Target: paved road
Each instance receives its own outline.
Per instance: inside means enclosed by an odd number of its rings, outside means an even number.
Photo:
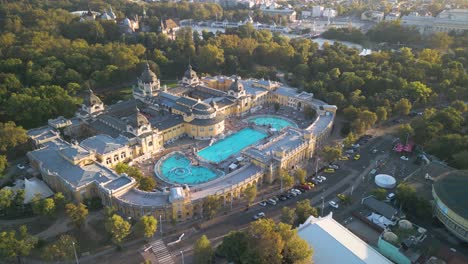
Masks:
[[[205,234],[214,244],[219,243],[226,234],[232,230],[240,230],[246,228],[252,220],[251,217],[257,213],[263,211],[268,217],[278,221],[281,214],[281,208],[285,206],[290,207],[295,206],[296,202],[305,199],[309,199],[312,205],[320,209],[324,203],[324,215],[331,211],[328,201],[335,198],[337,194],[342,193],[348,194],[352,191],[356,191],[359,185],[363,180],[367,180],[370,170],[374,168],[375,162],[387,154],[372,154],[370,149],[382,147],[385,141],[381,140],[375,140],[368,143],[360,152],[362,158],[358,161],[347,161],[342,164],[342,169],[337,173],[327,175],[327,183],[319,186],[313,190],[305,193],[297,197],[280,203],[276,206],[261,207],[257,205],[252,207],[249,211],[236,211],[228,215],[219,217],[206,224],[196,232],[191,232],[181,243],[169,248],[173,252],[177,252],[176,259],[181,263],[181,256],[180,251],[184,251],[185,263],[191,263],[193,244],[199,238],[201,234]],[[168,242],[175,240],[176,236],[165,239]],[[323,204],[322,197],[324,198]]]

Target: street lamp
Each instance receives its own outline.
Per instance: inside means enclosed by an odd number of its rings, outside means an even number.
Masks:
[[[79,264],[78,258],[75,247],[75,243],[76,242],[72,241],[72,245],[73,247],[74,253],[76,264]]]
[[[180,252],[182,259],[182,264],[184,264],[184,256],[183,251],[180,251]]]
[[[162,216],[160,213],[159,217],[160,227],[161,237],[163,234],[163,229],[162,226],[163,228],[162,223]]]

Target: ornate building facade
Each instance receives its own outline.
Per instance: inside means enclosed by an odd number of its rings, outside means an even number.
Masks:
[[[104,205],[116,207],[122,214],[137,217],[150,214],[164,221],[183,221],[203,216],[203,202],[207,196],[213,195],[221,197],[223,204],[239,199],[244,189],[253,184],[260,186],[277,178],[279,169],[290,169],[311,157],[332,129],[336,107],[313,98],[312,94],[299,91],[276,82],[223,76],[200,78],[189,64],[179,86],[171,89],[162,86],[156,75],[147,63],[133,90],[133,99],[107,106],[90,90],[85,95],[83,103],[72,120],[51,120],[51,125],[27,131],[37,149],[28,153],[32,166],[38,170],[47,184],[54,190],[62,192],[72,200],[79,201],[93,197],[100,197]],[[170,185],[162,191],[145,192],[137,189],[133,178],[115,173],[112,169],[117,163],[149,158],[163,149],[165,145],[183,137],[199,140],[214,140],[225,137],[225,119],[232,116],[241,117],[273,104],[287,106],[299,111],[308,105],[316,110],[317,116],[310,126],[303,129],[289,127],[274,133],[268,132],[268,141],[244,149],[239,155],[243,156],[241,166],[225,175],[195,186]],[[75,139],[71,143],[62,139],[56,123],[63,129],[65,135]]]

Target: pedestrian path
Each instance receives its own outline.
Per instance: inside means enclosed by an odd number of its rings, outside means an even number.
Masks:
[[[172,256],[164,243],[160,238],[152,243],[151,244],[151,248],[158,261],[159,264],[175,264],[175,263]]]

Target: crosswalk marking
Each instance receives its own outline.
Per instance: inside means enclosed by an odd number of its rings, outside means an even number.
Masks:
[[[158,261],[159,264],[175,264],[174,260],[173,260],[172,256],[164,243],[161,239],[158,239],[151,244],[151,248]]]

